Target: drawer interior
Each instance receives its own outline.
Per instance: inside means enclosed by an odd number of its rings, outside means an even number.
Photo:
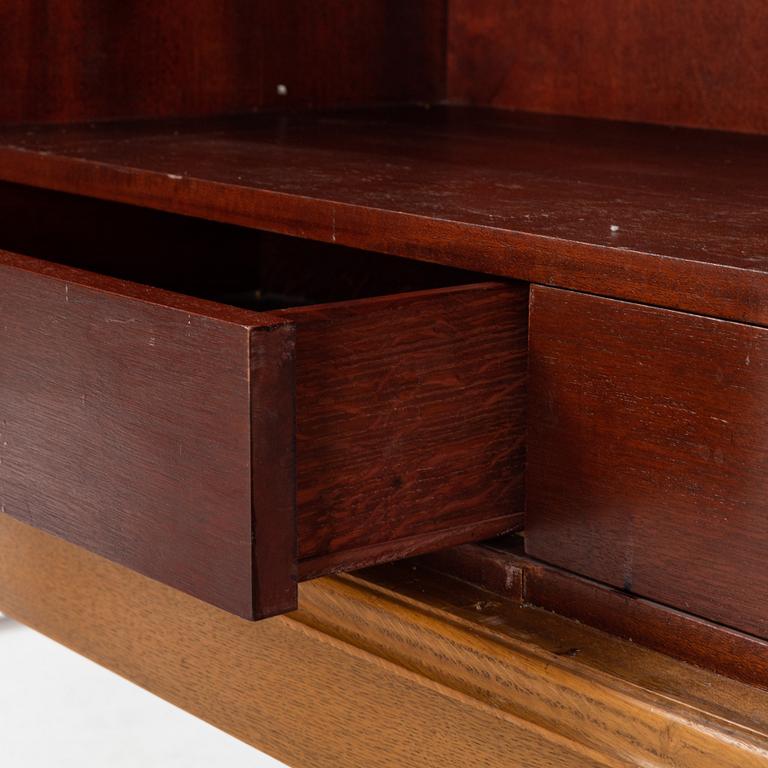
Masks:
[[[486,275],[328,244],[117,203],[0,182],[0,249],[11,251],[197,297],[262,311],[460,285],[490,280]]]

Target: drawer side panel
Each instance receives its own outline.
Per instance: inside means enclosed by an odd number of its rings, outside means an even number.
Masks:
[[[297,325],[297,502],[301,573],[304,577],[383,561],[495,535],[518,526],[523,503],[524,419],[527,342],[527,285],[488,283],[385,297],[290,312]]]

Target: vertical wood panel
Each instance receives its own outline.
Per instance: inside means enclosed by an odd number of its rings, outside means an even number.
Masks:
[[[313,2],[309,0],[234,0],[222,3],[215,0],[136,0],[120,4],[96,0],[7,0],[0,5],[0,121],[66,122],[115,118],[246,112],[266,106],[324,106],[359,102],[427,100],[438,98],[443,92],[445,11],[443,0],[376,0]],[[277,83],[288,86],[288,96],[277,95]]]
[[[768,329],[543,287],[533,287],[531,298],[527,474],[526,551],[535,557],[639,595],[762,637],[768,637],[768,414]]]
[[[523,502],[524,420],[527,349],[527,285],[487,283],[278,312],[297,323],[297,469],[299,544],[304,576],[393,559],[463,541],[479,540],[515,527]]]
[[[444,95],[446,26],[445,0],[347,0],[263,0],[263,104],[269,106],[294,105],[305,107],[440,100]],[[282,96],[276,91],[279,84],[286,85],[288,95]]]
[[[123,3],[107,3],[94,0],[6,0],[0,8],[0,119],[8,121],[71,121],[126,116],[194,115],[253,108],[262,102],[262,46],[257,37],[261,2],[198,0],[180,4],[169,0],[139,0]]]
[[[296,600],[293,448],[293,328],[277,319],[0,252],[0,510],[222,608],[252,619],[293,608]]]
[[[450,0],[448,70],[448,96],[475,104],[542,112],[685,125],[764,133],[768,131],[768,68],[765,63],[768,46],[768,5],[762,0],[514,0]]]

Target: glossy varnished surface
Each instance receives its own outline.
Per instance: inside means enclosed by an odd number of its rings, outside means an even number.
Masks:
[[[531,293],[526,522],[526,551],[531,555],[624,590],[763,637],[768,637],[768,577],[765,566],[768,536],[768,329],[535,286]]]
[[[417,108],[285,117],[265,115],[209,121],[6,130],[0,139],[0,176],[5,179],[148,206],[575,289],[757,323],[768,323],[768,237],[764,226],[768,205],[763,176],[768,159],[768,139],[657,127],[634,126],[459,108]]]

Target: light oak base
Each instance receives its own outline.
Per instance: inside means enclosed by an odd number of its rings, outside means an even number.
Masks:
[[[516,607],[480,590],[409,566],[380,568],[364,576],[324,579],[302,586],[300,612],[253,625],[0,514],[0,609],[177,705],[291,765],[336,768],[400,766],[519,766],[527,768],[582,768],[632,765],[713,768],[768,766],[768,693],[706,672],[543,611]]]

